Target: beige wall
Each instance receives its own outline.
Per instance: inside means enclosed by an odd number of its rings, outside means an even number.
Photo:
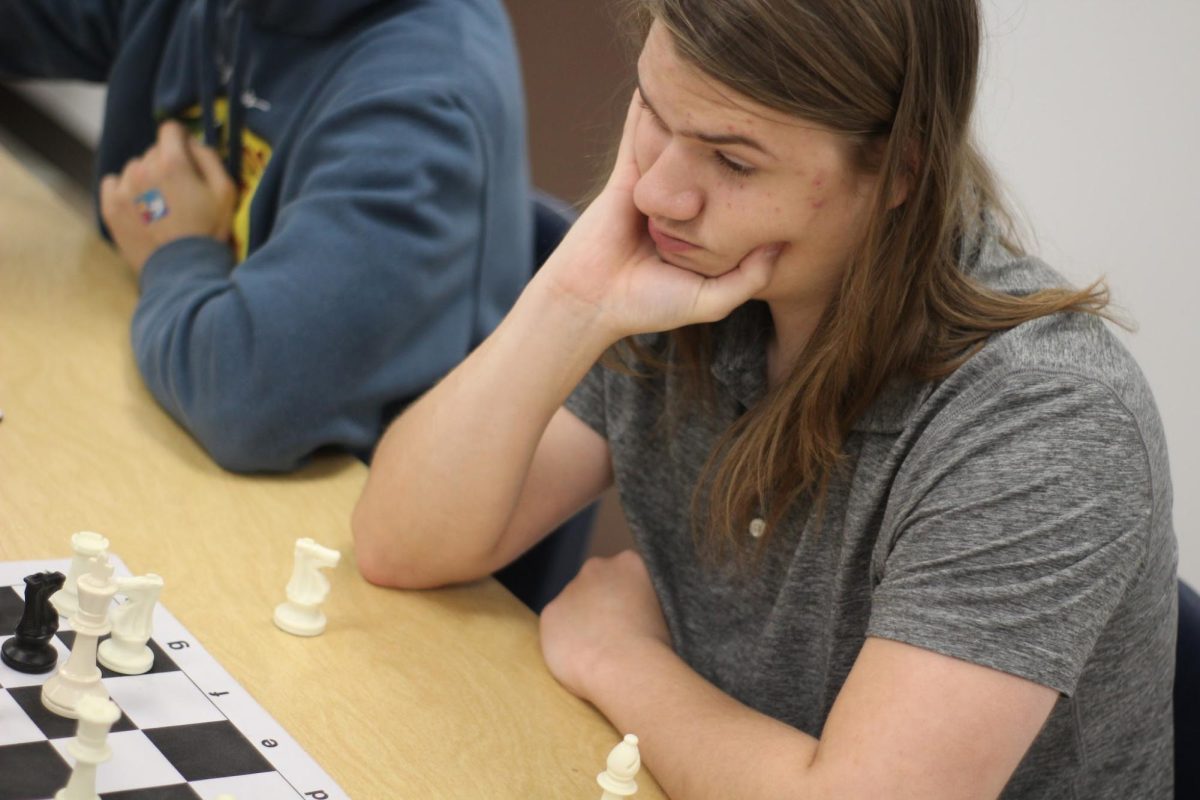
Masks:
[[[585,195],[602,168],[619,129],[633,82],[633,63],[636,53],[619,27],[623,0],[506,0],[520,49],[529,111],[531,157],[535,185],[572,202]]]

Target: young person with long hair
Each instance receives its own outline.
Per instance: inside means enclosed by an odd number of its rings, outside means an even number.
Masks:
[[[1078,291],[1016,245],[989,171],[969,135],[981,38],[978,0],[640,0],[646,36],[617,162],[606,185],[491,338],[389,428],[354,516],[358,565],[376,583],[417,589],[476,579],[508,562],[615,481],[639,551],[591,561],[541,616],[542,649],[553,675],[624,730],[640,734],[644,759],[669,795],[680,798],[1063,798],[1170,798],[1172,791],[1171,711],[1176,555],[1164,435],[1145,379],[1102,322],[1107,297],[1101,284]]]

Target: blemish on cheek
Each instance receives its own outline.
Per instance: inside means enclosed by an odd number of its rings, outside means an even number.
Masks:
[[[812,201],[811,205],[813,209],[819,209],[823,208],[826,202],[824,198],[820,198]]]
[[[824,178],[819,176],[813,180],[813,184],[814,188],[821,188],[824,184]]]

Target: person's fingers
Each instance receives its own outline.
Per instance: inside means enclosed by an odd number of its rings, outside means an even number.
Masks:
[[[209,188],[216,193],[223,202],[231,202],[235,192],[234,185],[216,151],[206,146],[194,138],[188,137],[187,144],[190,155]]]
[[[122,171],[120,178],[120,184],[118,188],[134,194],[142,191],[146,188],[146,169],[142,156],[128,160]]]
[[[121,180],[114,174],[107,174],[101,181],[99,187],[101,217],[107,225],[111,228],[116,217],[117,207],[117,191]]]
[[[619,160],[624,162],[633,160],[633,147],[636,130],[644,110],[640,91],[635,89],[631,98],[622,130],[622,137],[618,152]]]
[[[192,160],[197,167],[206,185],[216,198],[218,222],[212,234],[218,239],[223,241],[228,239],[232,230],[233,217],[237,201],[237,189],[227,172],[216,151],[193,138],[188,137],[187,142]]]
[[[182,127],[176,121],[168,119],[158,125],[156,140],[156,145],[163,145],[166,141],[173,133],[173,129]]]
[[[775,266],[784,247],[781,242],[758,247],[743,259],[736,268],[719,276],[705,280],[697,293],[693,308],[697,321],[711,322],[724,318],[735,308],[751,298],[769,283]]]
[[[609,181],[627,183],[630,189],[640,175],[637,165],[635,151],[636,130],[644,110],[642,106],[642,100],[639,91],[635,90],[631,99],[624,124],[615,164]]]
[[[187,168],[195,171],[199,169],[193,159],[187,143],[190,138],[185,129],[181,124],[173,120],[168,120],[159,126],[157,142],[153,149],[162,166],[171,169],[180,169]]]

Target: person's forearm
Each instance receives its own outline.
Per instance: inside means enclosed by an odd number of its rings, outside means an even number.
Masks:
[[[534,279],[502,324],[474,353],[393,423],[378,446],[364,492],[355,510],[353,524],[359,565],[366,577],[378,583],[420,588],[478,577],[512,513],[538,443],[551,417],[612,340],[597,324],[595,310],[557,295],[549,280]]]
[[[678,800],[793,798],[818,796],[799,793],[816,752],[818,740],[737,702],[697,674],[664,643],[647,642],[601,660],[592,674],[587,698],[623,733],[637,734],[642,756],[667,795]]]

